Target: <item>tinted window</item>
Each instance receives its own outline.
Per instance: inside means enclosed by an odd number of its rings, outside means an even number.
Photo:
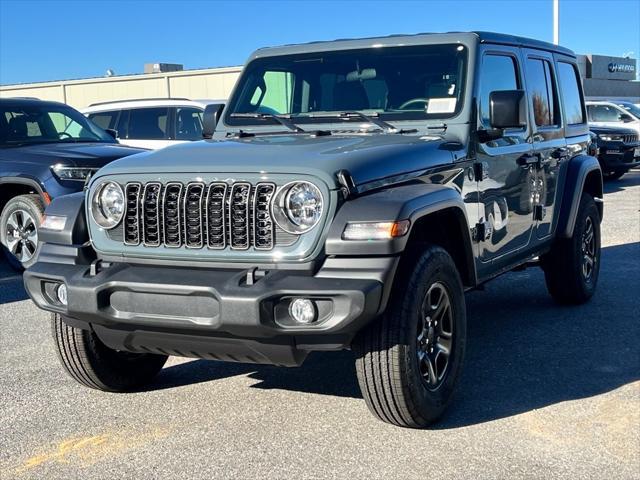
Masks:
[[[535,122],[537,126],[558,125],[557,110],[557,97],[553,83],[549,61],[530,58],[527,61],[527,88],[533,104]]]
[[[130,110],[128,126],[128,131],[127,138],[132,139],[166,139],[168,112],[168,108],[142,108]]]
[[[190,107],[180,107],[176,109],[176,139],[181,140],[198,140],[202,139],[203,118],[203,111],[199,109]]]
[[[514,90],[519,88],[517,69],[514,59],[512,57],[503,55],[486,55],[484,58],[480,78],[479,112],[482,123],[486,128],[490,128],[490,105],[489,100],[491,91]]]
[[[564,105],[564,110],[567,124],[580,124],[585,122],[578,82],[578,73],[573,65],[562,62],[558,62],[558,76],[561,89],[561,93]]]
[[[389,120],[437,118],[450,117],[460,109],[467,53],[463,45],[430,45],[358,49],[354,50],[320,52],[259,58],[249,63],[239,82],[237,92],[231,101],[225,121],[232,125],[263,123],[278,124],[273,119],[233,115],[263,113],[294,115],[296,123],[323,122],[341,112],[352,111],[372,111]]]
[[[93,142],[107,142],[112,143],[113,139],[105,132],[92,123],[79,112],[68,107],[60,105],[38,104],[20,106],[2,105],[0,112],[0,145],[12,145],[32,143]]]
[[[589,120],[595,122],[620,122],[620,111],[612,106],[604,105],[589,105],[588,110]]]
[[[115,129],[119,111],[113,111],[109,112],[103,112],[89,113],[88,118],[100,127],[104,129]]]

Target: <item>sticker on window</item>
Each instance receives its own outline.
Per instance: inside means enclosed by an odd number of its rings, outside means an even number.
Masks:
[[[428,103],[427,110],[427,114],[451,113],[455,111],[456,103],[456,98],[431,98]]]

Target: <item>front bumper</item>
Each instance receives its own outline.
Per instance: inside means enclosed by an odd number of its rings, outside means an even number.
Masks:
[[[69,324],[83,328],[92,328],[103,342],[112,348],[123,350],[284,365],[299,365],[311,350],[335,350],[348,347],[355,334],[368,322],[383,311],[386,295],[384,285],[390,285],[398,261],[397,257],[328,259],[316,274],[288,271],[273,271],[254,274],[254,269],[226,269],[141,265],[122,263],[96,263],[92,266],[86,264],[39,261],[24,274],[24,282],[29,295],[40,308],[61,314]],[[296,296],[313,299],[318,307],[319,320],[309,325],[296,324],[289,316],[287,304]],[[52,293],[57,282],[67,284],[68,306],[61,305]],[[45,249],[39,259],[51,260]]]
[[[633,144],[607,143],[600,146],[598,158],[604,170],[630,169],[640,165],[640,143]]]

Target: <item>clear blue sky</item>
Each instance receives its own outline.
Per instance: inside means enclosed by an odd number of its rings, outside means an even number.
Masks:
[[[552,41],[552,0],[438,0],[404,1],[397,0],[341,1],[215,1],[169,0],[107,1],[85,0],[70,1],[0,0],[0,84],[6,84],[102,76],[109,67],[118,74],[141,73],[145,62],[183,63],[186,69],[243,64],[251,52],[257,47],[318,40],[432,31],[488,30],[510,33]],[[560,43],[578,52],[620,55],[631,52],[636,59],[640,53],[640,0],[560,0]]]

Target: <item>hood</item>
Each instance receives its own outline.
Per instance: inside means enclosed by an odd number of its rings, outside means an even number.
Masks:
[[[614,134],[631,135],[637,133],[635,129],[626,128],[622,127],[609,127],[591,126],[590,124],[589,129],[590,131],[597,134]]]
[[[141,149],[124,146],[116,143],[97,143],[48,143],[4,148],[0,149],[0,160],[12,160],[29,163],[52,165],[57,163],[61,163],[67,166],[74,166],[92,168],[100,168],[112,161],[120,158],[145,151]]]
[[[411,172],[419,172],[432,167],[451,163],[453,156],[442,137],[430,135],[386,134],[367,134],[316,136],[300,134],[259,136],[239,139],[201,141],[182,144],[116,161],[103,168],[94,178],[112,174],[157,173],[261,173],[310,174],[323,180],[331,188],[337,188],[336,173],[343,169],[349,170],[357,186],[381,179]]]

